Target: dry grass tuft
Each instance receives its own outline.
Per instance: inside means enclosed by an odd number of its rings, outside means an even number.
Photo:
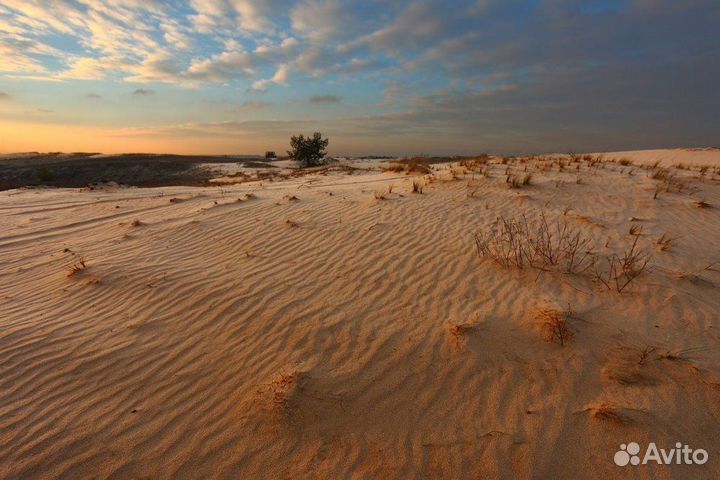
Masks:
[[[387,167],[382,171],[386,172],[390,172],[397,173],[405,171],[405,165],[397,163],[394,163]]]
[[[673,244],[676,239],[670,237],[666,235],[668,234],[663,234],[656,242],[659,247],[660,251],[669,251],[672,247]]]
[[[523,186],[528,186],[532,185],[532,174],[529,173],[524,175],[522,178],[517,175],[507,173],[506,183],[508,183],[509,187],[513,189],[521,188]]]
[[[710,204],[704,200],[699,200],[694,202],[694,206],[698,208],[706,209],[708,208],[712,208],[711,204]]]
[[[429,164],[423,162],[415,161],[410,161],[407,165],[407,173],[416,173],[427,174],[431,173],[432,169],[430,168]]]
[[[383,170],[385,172],[390,172],[399,173],[404,171],[408,174],[413,173],[429,174],[432,170],[428,159],[418,158],[413,158],[409,159],[404,159],[393,163]]]
[[[650,253],[642,249],[638,245],[639,235],[635,235],[633,243],[621,255],[613,254],[604,258],[604,262],[597,262],[595,265],[595,273],[594,278],[610,290],[615,290],[620,293],[637,278],[645,272],[651,257]]]
[[[299,224],[289,219],[287,219],[286,222],[285,222],[288,227],[294,228],[298,228],[299,226]]]
[[[646,362],[650,357],[650,355],[654,353],[657,349],[656,347],[647,346],[640,352],[639,356],[638,365],[644,365]]]
[[[474,198],[479,189],[479,186],[472,186],[468,183],[467,187],[467,191],[466,194],[467,198]]]
[[[650,178],[657,180],[666,181],[669,177],[669,172],[667,169],[663,168],[657,168],[650,176]]]
[[[386,200],[386,198],[382,192],[375,191],[374,194],[373,193],[375,199],[381,201]]]
[[[558,343],[560,346],[564,346],[574,337],[574,333],[570,327],[568,321],[573,317],[573,313],[569,308],[565,311],[552,308],[543,308],[538,311],[536,317],[541,323],[544,336],[546,341]]]
[[[423,193],[423,185],[421,182],[414,180],[412,186],[412,193],[421,194]]]
[[[663,189],[663,185],[662,184],[658,184],[655,189],[653,197],[653,199],[657,199],[657,198],[659,194]]]
[[[72,277],[82,272],[87,268],[86,263],[83,257],[77,257],[73,263],[68,267],[68,277]]]
[[[289,202],[295,202],[300,200],[295,196],[293,195],[285,195],[283,198]]]
[[[271,399],[272,405],[282,411],[285,411],[293,395],[297,388],[300,388],[301,373],[296,371],[291,372],[282,373],[271,383],[267,386],[267,390],[272,394]]]
[[[634,235],[632,241],[621,254],[599,255],[593,252],[595,242],[594,238],[570,227],[566,219],[562,215],[553,222],[549,222],[543,213],[538,221],[531,225],[524,215],[516,219],[507,219],[501,216],[485,232],[476,232],[474,238],[478,256],[482,258],[488,258],[506,268],[523,268],[527,266],[546,271],[561,270],[567,273],[581,274],[591,270],[595,279],[609,289],[613,289],[620,293],[646,271],[651,255],[647,248],[641,248],[639,244],[639,231]]]
[[[144,225],[144,223],[138,219],[136,219],[132,221],[131,224],[132,227],[139,227]]]
[[[531,226],[524,215],[516,219],[506,219],[501,216],[487,232],[474,234],[477,252],[480,257],[486,257],[507,268],[514,266],[522,269],[525,265],[541,269],[560,268],[569,273],[580,273],[590,268],[593,264],[592,247],[592,239],[571,228],[565,219],[559,218],[551,225],[542,213],[535,226]]]
[[[631,423],[630,419],[624,415],[615,407],[606,403],[602,403],[599,407],[591,408],[593,418],[621,425],[625,425]]]
[[[488,162],[489,158],[487,155],[481,155],[480,157],[467,159],[462,159],[459,163],[460,166],[471,172],[482,171],[485,167]]]

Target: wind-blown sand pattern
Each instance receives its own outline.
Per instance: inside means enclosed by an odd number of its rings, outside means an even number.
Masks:
[[[435,165],[432,176],[385,172],[304,176],[280,182],[205,187],[10,190],[0,194],[0,478],[716,478],[720,473],[720,242],[720,188],[717,155],[709,169],[669,169],[676,179],[657,195],[653,169],[614,163],[559,167],[552,160],[491,160],[487,177],[455,165]],[[627,242],[632,225],[642,226],[641,243],[653,253],[649,269],[620,294],[606,289],[589,275],[502,267],[477,255],[472,233],[488,227],[499,215],[536,217],[561,218],[597,241],[597,251],[616,252]],[[620,469],[611,461],[620,444],[632,441],[672,449],[676,441],[709,451],[709,463]],[[565,347],[544,340],[536,313],[549,306],[565,310],[570,305],[574,338]],[[508,167],[522,175],[528,165],[532,185],[508,189],[505,174]],[[424,183],[423,194],[411,194],[413,179]],[[656,243],[662,235],[675,239],[666,250]],[[69,268],[82,258],[86,265],[70,276]]]

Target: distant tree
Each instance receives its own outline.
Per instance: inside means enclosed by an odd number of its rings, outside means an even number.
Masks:
[[[270,160],[277,158],[276,153],[273,151],[267,151],[265,154],[265,159]]]
[[[323,159],[327,153],[325,150],[329,143],[329,139],[323,139],[321,132],[315,132],[312,137],[306,137],[301,134],[297,136],[292,136],[290,141],[291,149],[287,152],[289,156],[298,162],[301,168],[314,167],[323,164]]]

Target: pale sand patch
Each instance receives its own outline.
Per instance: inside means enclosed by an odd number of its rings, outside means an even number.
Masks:
[[[677,440],[711,452],[706,466],[646,466],[641,476],[651,478],[714,478],[720,476],[720,263],[720,193],[717,171],[672,170],[683,189],[668,188],[653,199],[657,183],[648,170],[615,164],[558,166],[535,160],[504,165],[494,158],[486,176],[455,165],[436,165],[432,176],[369,172],[292,178],[284,181],[203,188],[12,190],[0,195],[0,478],[613,478],[634,473],[617,469],[612,460],[621,443],[652,441],[671,449]],[[476,256],[473,233],[489,226],[499,216],[537,218],[542,211],[550,218],[563,218],[597,242],[598,252],[615,252],[626,242],[633,224],[643,225],[641,241],[654,251],[650,269],[621,294],[602,288],[589,275],[502,268]],[[569,307],[572,338],[563,346],[546,339],[538,325],[538,310]],[[514,175],[532,174],[531,185],[510,190],[505,180],[508,167]],[[664,233],[675,239],[665,251],[656,242]],[[81,256],[85,267],[68,277],[68,271]],[[412,181],[423,182],[423,194],[412,194]],[[693,203],[702,197],[712,208],[696,208]]]

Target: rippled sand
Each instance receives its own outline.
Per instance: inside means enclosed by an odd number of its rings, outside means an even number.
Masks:
[[[489,178],[439,165],[432,181],[426,176],[374,172],[302,177],[281,182],[203,188],[12,190],[0,195],[0,478],[618,478],[712,478],[720,475],[720,258],[720,187],[717,174],[673,169],[684,189],[654,195],[656,182],[646,169],[609,163],[602,168],[540,168],[537,160],[509,165],[515,171],[533,171],[532,186],[507,189],[504,166],[494,159]],[[605,290],[588,276],[533,270],[506,270],[477,256],[472,234],[501,216],[540,214],[567,219],[610,252],[624,244],[632,224],[643,226],[642,242],[653,251],[652,269],[621,294]],[[620,444],[633,441],[672,448],[677,440],[711,452],[705,466],[646,466],[641,470],[621,470],[611,461]],[[544,340],[537,327],[536,312],[548,304],[573,309],[575,338],[565,347]],[[655,243],[664,233],[677,240],[664,252]],[[424,194],[411,194],[412,179],[425,182]],[[86,268],[69,276],[82,257]],[[697,208],[699,198],[713,207]]]

